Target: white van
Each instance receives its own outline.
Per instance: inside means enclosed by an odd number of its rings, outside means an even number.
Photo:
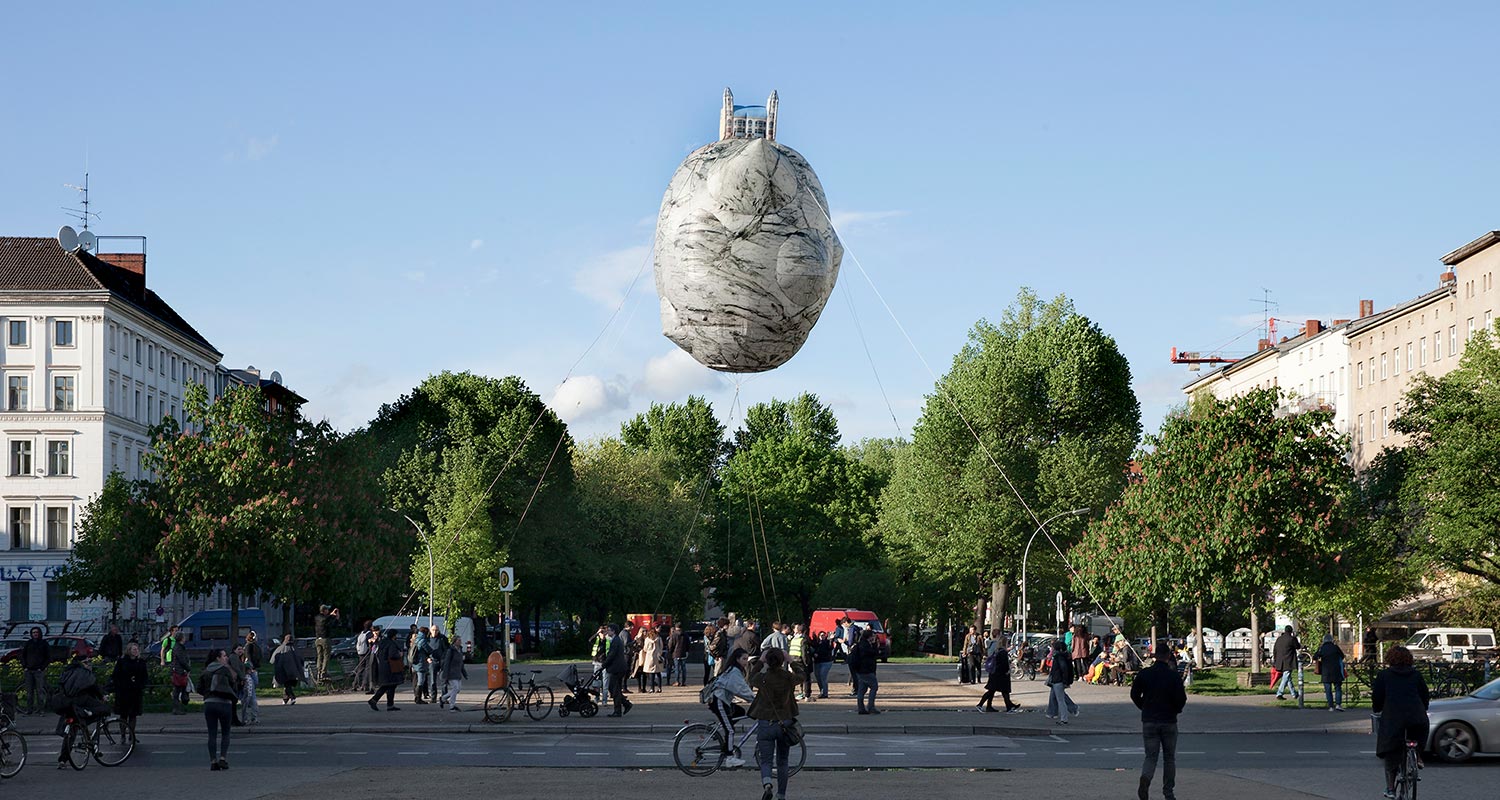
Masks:
[[[1495,645],[1495,635],[1492,628],[1462,628],[1438,627],[1419,630],[1406,641],[1405,645],[1418,660],[1464,661],[1475,659],[1476,651],[1493,649]]]

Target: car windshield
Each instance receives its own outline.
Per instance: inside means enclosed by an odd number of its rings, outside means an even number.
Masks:
[[[1474,691],[1471,696],[1482,699],[1489,700],[1500,700],[1500,678],[1496,679]]]
[[[1429,636],[1425,634],[1419,634],[1413,636],[1407,641],[1405,646],[1409,648],[1415,648],[1419,649],[1425,647]]]

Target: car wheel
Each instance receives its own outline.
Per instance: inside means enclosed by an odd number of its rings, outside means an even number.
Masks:
[[[1451,721],[1440,726],[1433,738],[1433,753],[1443,761],[1453,763],[1463,762],[1472,757],[1478,746],[1477,737],[1474,730],[1463,722]]]

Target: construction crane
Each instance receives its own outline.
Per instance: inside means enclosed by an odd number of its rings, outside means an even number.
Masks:
[[[1188,364],[1191,371],[1198,371],[1203,364],[1229,364],[1237,362],[1240,358],[1233,358],[1211,353],[1205,355],[1197,351],[1180,351],[1173,346],[1170,353],[1170,362],[1176,364]]]

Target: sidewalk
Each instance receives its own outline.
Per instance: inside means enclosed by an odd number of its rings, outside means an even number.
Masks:
[[[801,720],[809,732],[835,734],[1005,735],[1010,736],[1114,734],[1140,731],[1139,712],[1130,701],[1127,688],[1075,684],[1069,691],[1082,712],[1064,727],[1043,716],[1049,691],[1040,680],[1015,682],[1012,698],[1023,705],[1023,713],[979,713],[973,709],[983,692],[982,685],[957,685],[950,665],[881,665],[878,707],[881,715],[858,716],[840,664],[830,677],[830,698],[799,704]],[[558,717],[556,709],[541,722],[532,721],[519,709],[506,724],[487,724],[481,708],[488,690],[472,679],[460,695],[461,712],[451,712],[432,705],[414,705],[409,684],[396,693],[400,712],[370,711],[365,693],[302,696],[295,706],[283,706],[278,699],[261,698],[260,723],[236,732],[267,734],[328,734],[358,732],[396,732],[500,734],[671,733],[687,722],[707,719],[706,708],[697,702],[702,675],[695,668],[689,687],[666,687],[661,694],[630,694],[635,708],[624,718],[607,718],[607,706],[596,718]],[[1369,716],[1359,712],[1336,714],[1320,708],[1290,709],[1275,707],[1267,696],[1210,697],[1190,695],[1179,725],[1183,734],[1247,734],[1293,732],[1369,733]],[[141,733],[202,733],[204,724],[199,710],[182,717],[160,712],[143,716],[137,726]],[[25,735],[52,734],[55,717],[22,717],[16,724]],[[562,668],[552,665],[543,669],[560,701],[562,688],[549,678]]]

